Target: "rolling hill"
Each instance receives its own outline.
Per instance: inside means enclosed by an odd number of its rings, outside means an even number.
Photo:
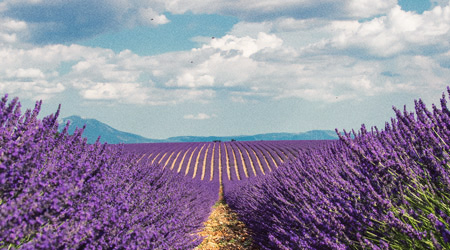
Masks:
[[[110,126],[95,119],[85,119],[78,116],[71,116],[62,119],[60,123],[60,130],[62,130],[67,121],[70,121],[69,133],[72,134],[77,126],[80,128],[86,125],[86,129],[82,135],[88,139],[88,143],[94,143],[100,135],[100,142],[111,144],[125,143],[123,144],[138,143],[167,142],[208,142],[216,140],[223,141],[229,141],[233,140],[242,141],[255,141],[278,140],[333,140],[338,138],[335,132],[330,130],[315,130],[299,133],[271,133],[251,135],[227,136],[184,136],[170,137],[166,139],[152,139],[131,133],[120,131]]]

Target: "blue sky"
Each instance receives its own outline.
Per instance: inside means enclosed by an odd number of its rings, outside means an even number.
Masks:
[[[448,0],[419,1],[415,0],[359,0],[239,1],[211,0],[175,1],[74,0],[69,2],[60,0],[5,0],[0,3],[0,92],[19,97],[26,109],[32,107],[36,100],[44,100],[43,114],[53,113],[61,102],[63,117],[74,115],[97,119],[121,130],[135,133],[151,138],[163,138],[182,135],[236,135],[275,132],[301,132],[316,129],[358,129],[361,125],[382,127],[393,115],[392,106],[413,108],[414,99],[423,98],[427,104],[438,103],[442,93],[450,83],[450,8]]]

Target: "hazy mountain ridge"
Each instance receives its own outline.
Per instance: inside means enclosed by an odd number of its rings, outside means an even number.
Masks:
[[[82,135],[88,139],[88,143],[94,143],[100,135],[100,142],[107,142],[108,144],[129,143],[140,143],[163,142],[206,142],[215,140],[226,141],[230,141],[233,139],[239,141],[249,141],[272,140],[331,140],[338,139],[338,137],[334,131],[328,130],[316,130],[300,133],[271,133],[251,135],[229,136],[182,136],[172,137],[165,139],[151,139],[138,135],[118,130],[106,124],[94,119],[85,119],[78,116],[72,116],[63,118],[59,129],[62,130],[67,122],[70,120],[69,133],[72,134],[76,127],[82,128],[86,123],[86,129]]]
[[[126,132],[120,131],[106,124],[94,119],[85,119],[78,116],[70,116],[63,119],[60,125],[59,129],[62,130],[67,122],[70,120],[69,133],[72,134],[76,127],[81,128],[85,125],[87,125],[83,133],[83,137],[85,137],[88,139],[88,143],[93,143],[97,140],[98,136],[101,136],[100,141],[101,143],[107,142],[108,144],[129,143],[141,143],[158,142],[158,140],[154,140],[143,137],[142,136]]]
[[[209,136],[205,137],[199,136],[185,136],[171,137],[167,139],[167,141],[174,142],[197,142],[218,140],[225,141],[229,141],[233,139],[240,141],[249,141],[272,140],[329,140],[338,139],[338,137],[334,131],[328,130],[315,130],[301,133],[271,133],[252,135],[228,136]]]

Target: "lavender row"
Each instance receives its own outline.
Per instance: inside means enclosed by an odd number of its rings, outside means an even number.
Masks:
[[[257,153],[260,151],[255,150],[252,144],[249,144],[247,147],[247,145],[243,147],[247,150],[247,152],[250,157],[251,162],[252,162],[257,175],[265,175],[266,172],[270,171],[265,161],[264,157],[260,154]]]
[[[268,153],[269,154],[269,158],[271,158],[274,163],[274,164],[272,167],[272,169],[276,169],[279,166],[283,164],[283,162],[281,158],[279,156],[277,152],[273,151],[271,147],[269,145],[265,144],[259,144],[260,149]]]
[[[8,103],[6,95],[0,102],[0,248],[45,249],[149,249],[192,248],[199,244],[200,240],[196,235],[210,212],[211,207],[218,197],[218,184],[195,181],[162,169],[138,152],[134,154],[126,153],[118,146],[102,145],[98,142],[89,146],[81,136],[84,129],[78,129],[72,136],[67,133],[68,123],[60,134],[57,120],[59,111],[41,120],[37,119],[42,102],[37,103],[34,110],[27,110],[23,115],[17,98]]]
[[[270,174],[243,182],[231,182],[225,188],[225,197],[230,206],[236,210],[254,233],[253,237],[262,249],[450,249],[450,164],[450,111],[446,105],[446,98],[443,94],[440,109],[433,105],[430,112],[421,100],[415,102],[415,112],[401,111],[394,108],[396,118],[387,123],[383,131],[375,127],[368,131],[364,126],[357,132],[339,134],[340,141],[322,148],[313,148],[301,150],[296,161],[285,164]]]
[[[244,175],[243,170],[239,167],[238,160],[236,153],[231,145],[225,146],[228,153],[228,158],[227,165],[229,169],[230,173],[230,175],[228,178],[224,178],[224,180],[239,180],[244,177]]]

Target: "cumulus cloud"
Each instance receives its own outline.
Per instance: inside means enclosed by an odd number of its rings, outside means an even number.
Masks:
[[[165,15],[161,14],[160,14],[156,11],[154,9],[150,8],[143,7],[143,8],[138,9],[137,13],[138,13],[136,22],[137,20],[138,24],[140,24],[144,25],[153,26],[165,24],[169,22],[169,20]]]
[[[20,38],[24,38],[27,34],[28,24],[27,26],[26,22],[14,20],[9,18],[1,18],[0,16],[0,45],[14,44],[15,43],[19,42]]]
[[[28,98],[34,100],[46,100],[51,98],[55,95],[63,92],[66,88],[62,83],[58,82],[49,82],[45,80],[21,81],[18,78],[12,81],[4,80],[0,79],[0,92],[15,95],[20,93],[23,97]]]
[[[443,82],[450,77],[450,69],[442,66],[450,53],[447,51],[440,56],[442,63],[430,56],[408,55],[380,60],[375,58],[363,60],[352,55],[319,53],[304,55],[303,47],[297,48],[283,45],[284,41],[274,34],[259,33],[252,37],[248,36],[241,37],[230,35],[214,39],[201,47],[190,51],[174,52],[156,56],[140,56],[128,51],[117,53],[106,49],[92,48],[76,45],[51,45],[37,48],[23,49],[3,48],[0,52],[0,89],[5,92],[27,92],[36,96],[48,98],[69,89],[74,89],[86,101],[125,103],[144,105],[164,105],[197,102],[205,103],[212,102],[219,92],[231,101],[242,102],[255,99],[259,100],[293,98],[329,103],[353,99],[362,99],[368,96],[380,95],[385,93],[423,91],[430,86],[439,90]],[[67,73],[61,75],[58,69],[63,63],[71,63]]]
[[[227,35],[219,39],[214,39],[209,45],[204,45],[202,49],[206,49],[211,48],[218,49],[222,51],[236,51],[240,53],[245,57],[249,57],[257,52],[267,48],[276,48],[282,45],[283,41],[274,35],[270,35],[262,32],[259,32],[256,38],[252,38],[248,36],[242,37],[238,37],[231,35]]]
[[[124,103],[143,105],[171,105],[186,102],[193,102],[206,103],[212,100],[216,95],[216,91],[210,87],[211,77],[207,76],[198,78],[200,85],[208,88],[198,88],[194,86],[183,85],[179,86],[167,86],[165,81],[177,80],[161,73],[167,68],[173,67],[173,62],[180,58],[176,53],[171,56],[167,56],[166,61],[159,59],[164,56],[145,57],[139,56],[127,50],[117,53],[109,49],[93,48],[77,45],[49,45],[41,47],[21,48],[0,47],[0,91],[12,94],[22,94],[26,93],[26,97],[32,99],[48,99],[67,90],[76,91],[82,99],[86,101]],[[188,52],[180,52],[188,59]],[[65,73],[60,69],[65,65]],[[183,62],[179,62],[181,70]],[[180,76],[184,75],[179,70]]]
[[[363,18],[371,17],[384,13],[396,4],[396,0],[345,0],[341,1],[329,0],[274,1],[270,0],[256,1],[196,0],[187,2],[175,0],[138,1],[106,0],[91,1],[81,0],[64,1],[58,0],[47,1],[35,0],[4,0],[0,5],[0,14],[15,22],[22,22],[26,24],[29,32],[21,38],[34,44],[53,44],[74,42],[97,35],[104,32],[119,30],[123,28],[139,25],[154,26],[166,24],[170,21],[164,13],[169,12],[176,14],[191,12],[198,14],[220,14],[237,17],[245,21],[259,21],[272,20],[282,17],[290,17],[296,19],[308,19],[315,18],[331,20],[336,19]],[[7,34],[0,32],[0,39],[10,42],[17,41],[16,35],[12,33]]]
[[[216,117],[216,115],[214,115],[214,114],[210,116],[210,115],[203,113],[199,113],[195,115],[194,114],[190,114],[184,115],[184,119],[195,120],[205,120],[210,119],[214,117]]]
[[[352,0],[347,2],[349,4],[344,5],[347,11],[349,17],[354,17],[359,18],[370,17],[375,16],[379,14],[384,14],[397,4],[397,0],[386,0],[382,1],[364,0]]]
[[[9,69],[6,70],[6,77],[9,78],[28,79],[44,79],[45,77],[44,73],[39,69],[33,68],[24,69],[22,68],[21,68],[13,70]]]
[[[312,44],[305,50],[315,54],[322,50],[329,52],[332,51],[343,51],[347,53],[352,50],[356,51],[362,55],[381,57],[390,57],[396,55],[405,53],[416,54],[431,54],[444,52],[449,47],[450,35],[450,5],[443,7],[437,6],[432,9],[421,14],[401,10],[400,6],[393,7],[386,16],[378,17],[366,22],[350,21],[335,21],[330,24],[330,30],[334,31],[331,38]]]
[[[138,84],[108,83],[97,83],[93,84],[87,84],[85,88],[81,88],[81,94],[85,99],[90,100],[118,100],[127,99],[131,100],[135,104],[139,104],[145,102],[146,96]]]
[[[190,102],[210,103],[219,95],[231,101],[244,103],[250,100],[264,101],[293,98],[322,103],[330,103],[357,99],[362,100],[367,97],[398,92],[424,92],[436,89],[440,90],[450,77],[450,59],[449,30],[450,6],[438,6],[421,14],[403,11],[389,1],[369,3],[374,5],[367,9],[355,2],[345,1],[340,8],[341,14],[345,12],[348,18],[358,11],[367,16],[392,6],[385,15],[364,21],[350,20],[333,20],[317,17],[309,19],[303,19],[289,15],[260,22],[241,21],[225,36],[204,40],[197,38],[203,45],[189,51],[180,51],[151,56],[140,56],[127,50],[117,53],[107,49],[93,48],[77,45],[51,45],[35,47],[31,46],[14,47],[1,38],[1,34],[18,36],[27,32],[31,23],[12,19],[0,25],[0,66],[0,90],[6,92],[26,92],[33,96],[44,96],[48,98],[68,90],[76,91],[84,101],[126,103],[144,105],[169,105]],[[142,7],[133,22],[167,22],[162,15],[159,20],[156,16],[160,9],[169,8],[183,12],[183,7],[164,4],[164,8]],[[268,13],[271,5],[278,4],[284,8],[296,6],[297,2],[263,2],[246,8],[260,9]],[[227,4],[223,2],[221,6],[209,5],[223,12]],[[129,8],[126,2],[116,1],[113,3]],[[304,6],[315,6],[315,2],[303,1]],[[191,114],[190,120],[203,116]],[[191,6],[198,9],[201,13],[201,6]]]
[[[195,63],[178,64],[174,67],[163,66],[157,75],[162,79],[167,78],[166,86],[192,88],[209,88],[226,93],[233,102],[245,102],[245,100],[270,98],[274,99],[287,98],[299,98],[312,101],[333,102],[405,90],[407,86],[392,79],[384,83],[385,77],[380,80],[380,74],[388,70],[383,63],[375,61],[361,62],[357,59],[342,55],[322,55],[303,57],[299,50],[291,47],[284,47],[281,39],[274,35],[260,33],[254,37],[238,37],[230,35],[215,39],[197,49],[193,49],[189,54]],[[169,61],[173,61],[179,54],[163,55]],[[206,84],[201,81],[201,76],[207,76],[213,79]]]
[[[10,19],[2,19],[2,21],[0,24],[0,28],[5,31],[12,31],[12,32],[25,30],[27,28],[27,24],[26,23],[22,21],[18,21]]]
[[[214,84],[214,77],[210,75],[201,73],[200,69],[196,74],[189,72],[184,72],[177,76],[176,79],[172,79],[168,81],[165,85],[170,86],[188,87],[191,88],[209,86],[213,86]]]
[[[193,65],[178,65],[181,67],[167,73],[177,79],[187,71],[193,80],[197,76],[207,75],[214,78],[214,87],[226,92],[231,101],[242,102],[254,98],[258,99],[265,98],[297,98],[322,102],[335,102],[352,99],[364,99],[365,97],[399,92],[426,92],[427,86],[434,90],[442,88],[450,74],[449,67],[449,7],[436,7],[421,14],[401,10],[399,6],[394,6],[383,16],[364,21],[311,19],[301,20],[289,17],[261,22],[239,22],[227,36],[209,41],[199,49],[194,49],[191,54],[192,58],[196,58]],[[192,87],[200,87],[205,85],[188,84]]]

